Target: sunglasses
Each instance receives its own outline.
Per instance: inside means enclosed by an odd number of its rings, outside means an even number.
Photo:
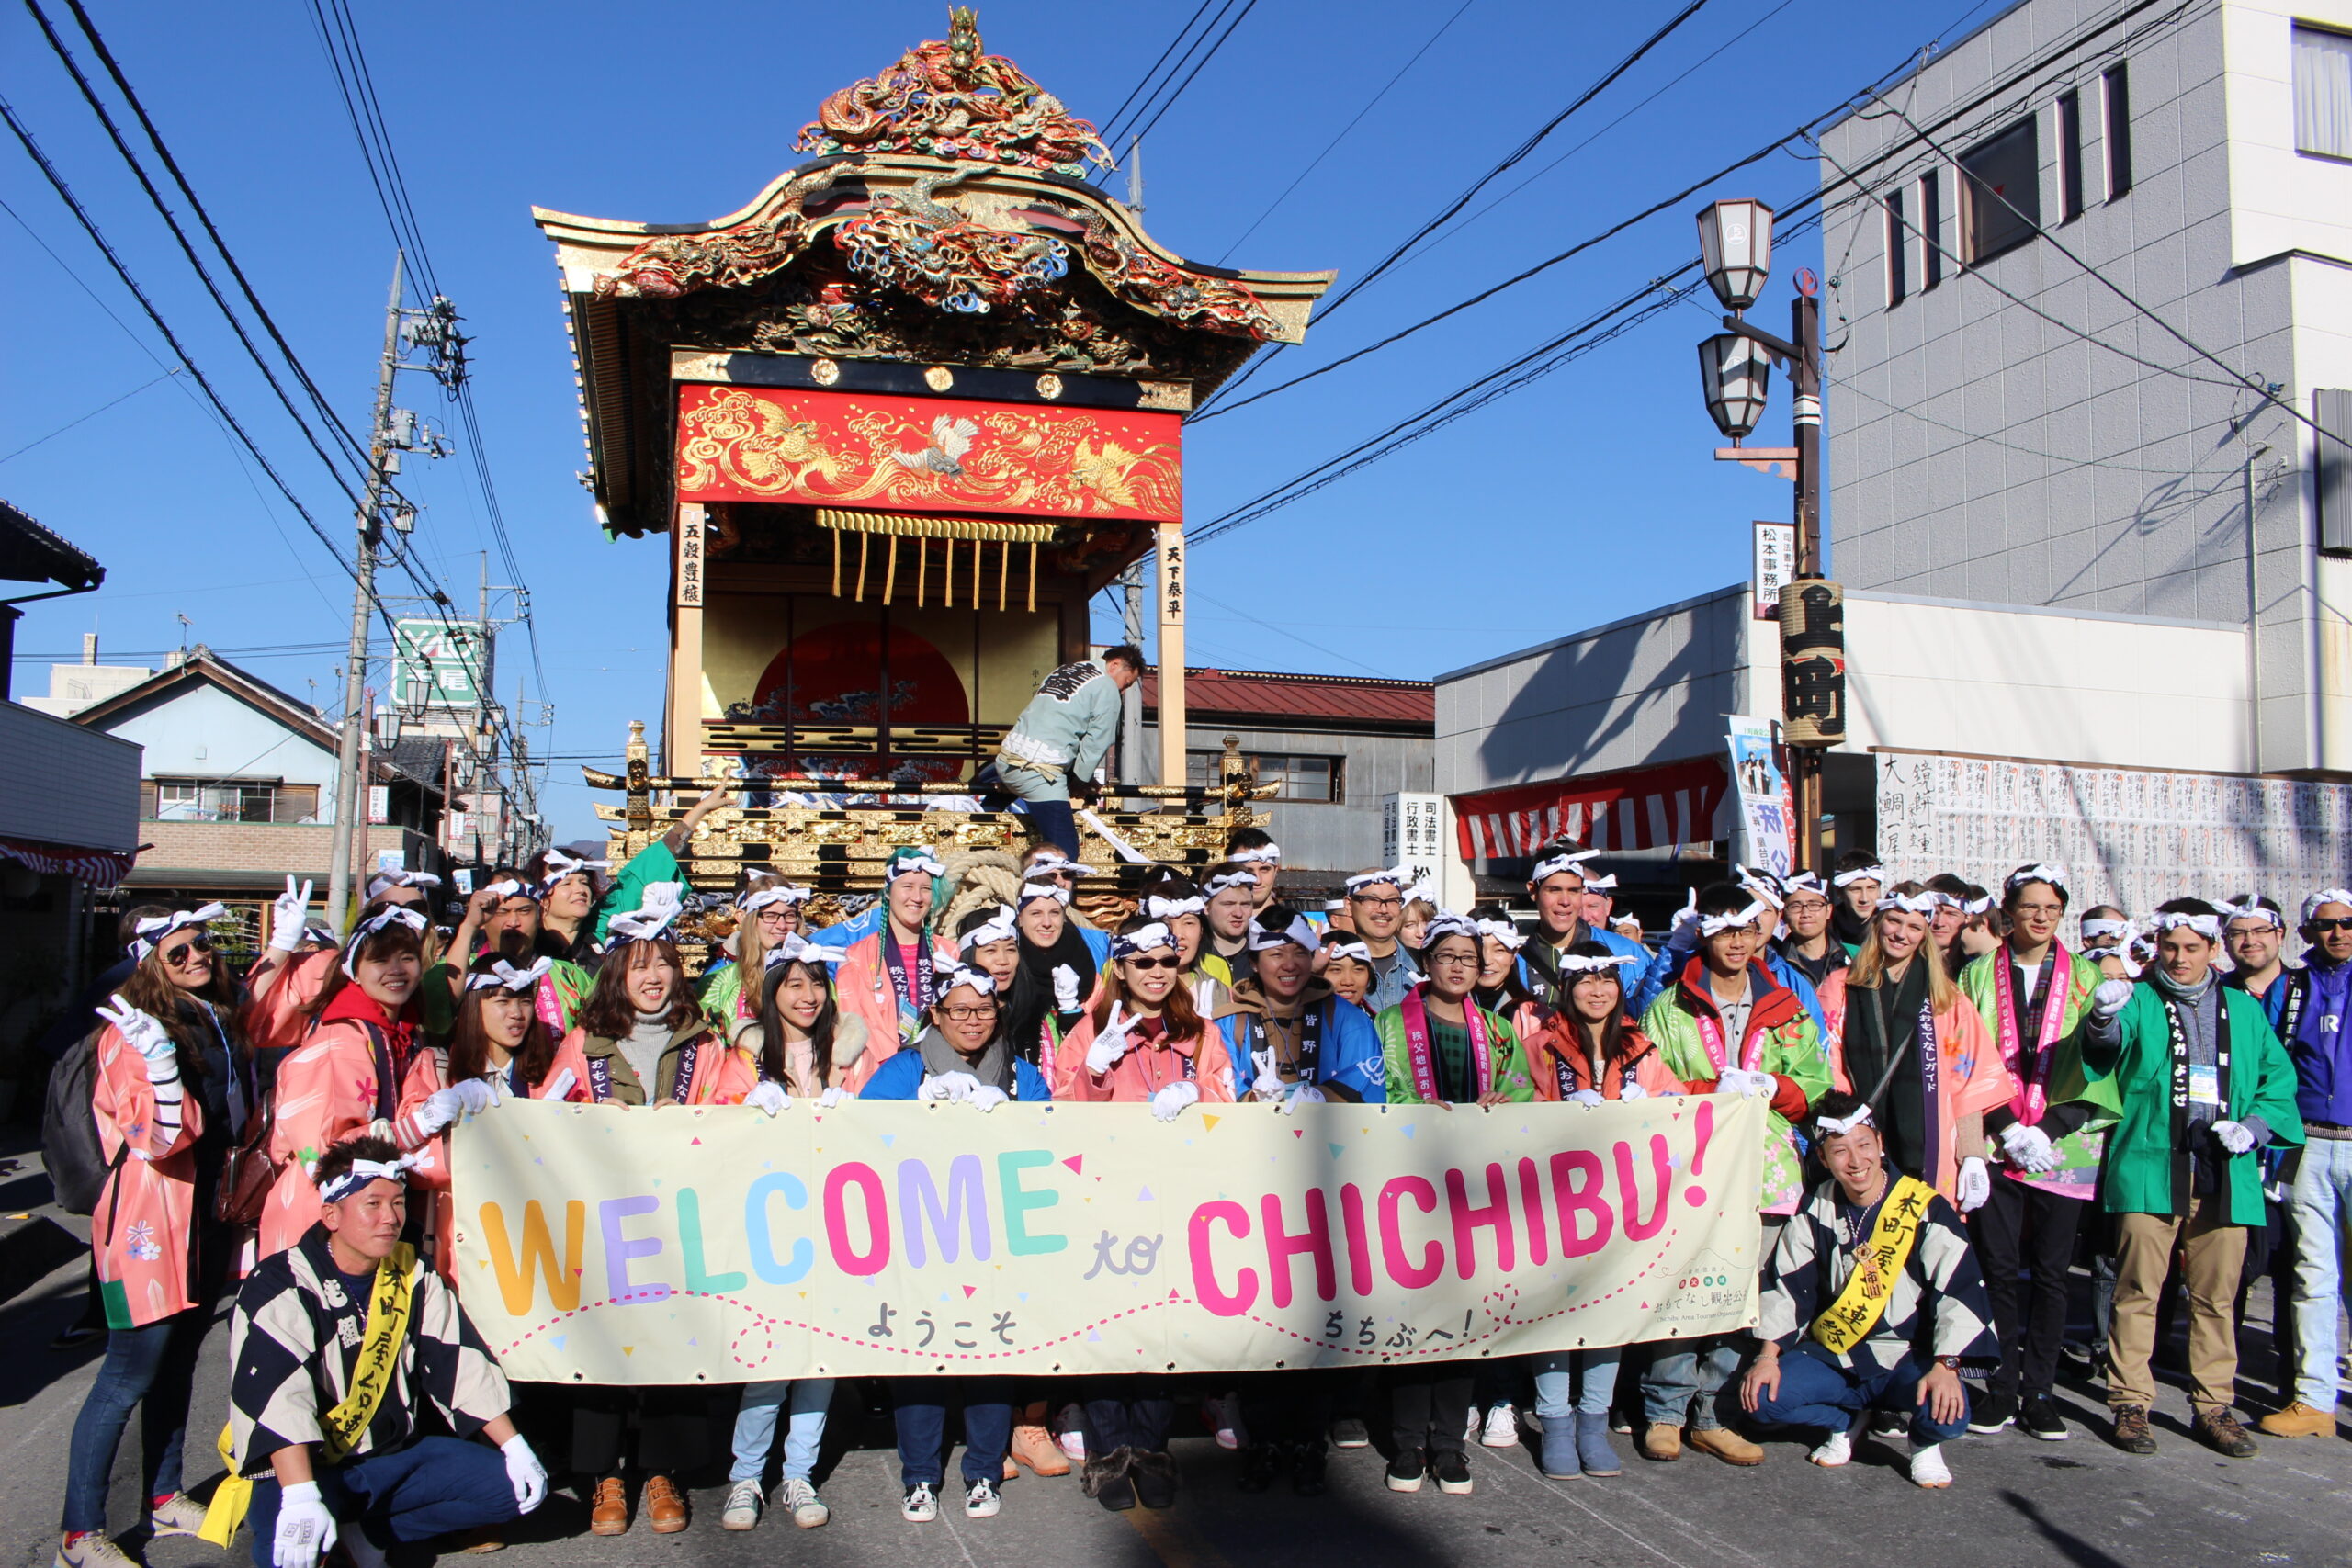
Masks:
[[[2315,917],[2306,922],[2307,929],[2315,932],[2325,932],[2347,930],[2352,930],[2352,917],[2343,918],[2326,918]]]
[[[210,953],[214,945],[209,935],[200,932],[194,934],[186,943],[159,953],[164,964],[172,968],[184,968],[191,965],[197,953]]]
[[[1172,954],[1159,957],[1132,957],[1121,961],[1137,970],[1177,969],[1182,965],[1179,958]]]

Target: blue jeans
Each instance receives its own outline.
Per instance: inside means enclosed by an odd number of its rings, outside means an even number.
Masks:
[[[105,1358],[81,1407],[71,1438],[68,1478],[62,1526],[66,1532],[104,1530],[109,1478],[124,1429],[134,1407],[141,1411],[141,1513],[148,1498],[178,1493],[182,1487],[182,1455],[194,1373],[211,1315],[209,1295],[205,1303],[138,1328],[110,1330]]]
[[[1915,1445],[1931,1445],[1960,1438],[1968,1427],[1965,1403],[1960,1416],[1949,1424],[1933,1420],[1926,1404],[1918,1403],[1917,1384],[1926,1372],[1915,1358],[1907,1356],[1889,1371],[1844,1370],[1802,1348],[1781,1356],[1781,1379],[1777,1395],[1760,1401],[1755,1415],[1760,1424],[1814,1428],[1831,1433],[1849,1430],[1855,1416],[1866,1410],[1900,1411],[1911,1416],[1910,1438]]]
[[[357,1529],[378,1548],[507,1522],[520,1516],[503,1453],[485,1443],[445,1436],[427,1436],[389,1453],[371,1454],[313,1471],[323,1500],[341,1532]],[[273,1568],[276,1522],[283,1501],[280,1484],[272,1477],[255,1481],[247,1520],[255,1568]]]
[[[819,1455],[835,1382],[831,1379],[798,1379],[752,1382],[745,1386],[733,1433],[729,1482],[761,1479],[774,1442],[780,1407],[789,1410],[781,1476],[784,1480],[810,1479]]]
[[[2300,1402],[2324,1411],[2333,1411],[2337,1404],[2338,1305],[2344,1280],[2339,1256],[2348,1221],[2352,1221],[2352,1141],[2312,1137],[2303,1147],[2289,1200],[2294,1228],[2296,1265],[2295,1315],[2299,1344],[2295,1395]]]
[[[981,1480],[1000,1484],[1012,1423],[1012,1385],[1010,1379],[969,1377],[895,1378],[891,1381],[902,1485],[929,1484],[935,1488],[944,1483],[946,1443],[946,1412],[950,1400],[962,1403],[966,1442],[961,1472],[967,1483]]]
[[[1073,860],[1079,854],[1079,840],[1069,797],[1067,775],[1057,773],[1050,776],[1008,761],[1000,761],[998,774],[1002,786],[1023,802],[1044,841],[1058,847]]]
[[[1553,1420],[1566,1421],[1571,1415],[1608,1415],[1618,1374],[1620,1348],[1612,1347],[1543,1354],[1532,1357],[1537,1415],[1545,1421],[1547,1433]],[[1581,1373],[1581,1388],[1571,1404],[1572,1373]]]
[[[1737,1337],[1719,1335],[1692,1339],[1680,1339],[1660,1343],[1641,1384],[1646,1420],[1674,1426],[1688,1425],[1700,1431],[1724,1425],[1716,1404],[1722,1386],[1739,1371],[1742,1357]]]

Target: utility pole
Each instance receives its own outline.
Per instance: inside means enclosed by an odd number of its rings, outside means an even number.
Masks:
[[[1123,708],[1119,746],[1121,783],[1132,785],[1148,782],[1144,776],[1141,682],[1137,682],[1122,694]],[[1132,648],[1142,649],[1144,639],[1144,563],[1140,558],[1127,567],[1120,580],[1124,591],[1122,640]]]
[[[385,327],[385,340],[371,429],[370,461],[364,499],[357,516],[356,581],[345,673],[345,710],[339,740],[337,787],[326,910],[330,930],[343,931],[350,909],[356,820],[366,808],[361,771],[362,712],[375,592],[376,554],[387,476],[396,470],[399,460],[390,436],[395,378],[399,367],[404,254],[397,252]]]

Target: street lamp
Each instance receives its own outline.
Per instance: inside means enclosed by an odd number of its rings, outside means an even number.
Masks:
[[[1738,333],[1725,333],[1702,340],[1698,346],[1705,401],[1709,413],[1722,433],[1736,444],[1751,432],[1761,416],[1768,399],[1770,361],[1769,352],[1754,341]]]
[[[1698,213],[1702,264],[1707,282],[1725,309],[1743,313],[1761,294],[1769,276],[1774,211],[1763,203],[1749,198],[1713,202]]]

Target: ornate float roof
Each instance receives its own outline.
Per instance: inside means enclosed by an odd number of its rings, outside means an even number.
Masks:
[[[1005,58],[983,52],[973,12],[955,8],[948,39],[921,43],[883,72],[831,95],[796,143],[814,160],[778,176],[745,208],[704,224],[666,225],[581,217],[534,208],[534,219],[557,244],[589,446],[588,482],[610,528],[633,534],[667,527],[673,380],[731,379],[902,386],[911,367],[935,390],[989,397],[1015,395],[1187,410],[1266,344],[1302,342],[1310,310],[1336,275],[1234,270],[1187,261],[1150,239],[1131,209],[1084,181],[1087,165],[1112,165],[1096,130]]]

